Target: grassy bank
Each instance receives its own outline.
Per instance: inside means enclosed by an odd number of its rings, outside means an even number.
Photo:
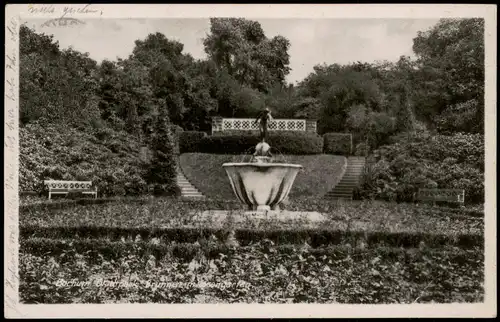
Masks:
[[[285,162],[302,165],[303,169],[297,176],[289,196],[292,198],[297,197],[321,197],[334,187],[339,179],[346,161],[345,157],[330,155],[276,155],[275,157],[277,162]],[[200,190],[205,196],[230,200],[236,199],[222,164],[228,162],[249,162],[251,155],[222,155],[198,153],[187,153],[180,156],[180,164],[182,169],[188,180]]]

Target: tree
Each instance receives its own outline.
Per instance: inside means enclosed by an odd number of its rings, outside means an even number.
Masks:
[[[214,61],[220,70],[226,70],[229,75],[237,80],[241,85],[248,86],[263,92],[268,92],[274,83],[285,84],[285,77],[290,73],[288,51],[290,44],[288,40],[280,35],[270,39],[266,37],[259,22],[238,18],[210,18],[210,33],[204,40],[205,51],[210,59]]]
[[[415,129],[415,124],[416,122],[409,97],[409,90],[407,85],[403,83],[400,98],[400,105],[396,117],[396,130],[400,132],[409,133],[413,133]]]
[[[427,114],[428,122],[433,122],[439,114],[443,113],[446,109],[457,110],[455,105],[473,101],[477,102],[466,104],[473,109],[474,123],[481,125],[467,131],[483,131],[484,113],[484,19],[480,18],[468,18],[466,19],[441,19],[439,23],[426,32],[420,32],[414,40],[413,49],[418,58],[419,71],[418,75],[421,84],[418,105],[424,107],[432,112]],[[470,112],[462,109],[466,116]]]
[[[88,124],[100,118],[95,92],[98,87],[97,70],[97,63],[88,56],[72,49],[60,50],[57,42],[53,42],[53,37],[35,33],[23,24],[20,28],[20,117],[21,126],[43,117],[54,121],[59,120],[64,123],[77,125]]]
[[[337,64],[329,65],[318,65],[314,67],[314,73],[311,73],[304,81],[299,84],[299,94],[302,98],[317,99],[320,104],[320,110],[316,113],[319,119],[318,124],[318,129],[320,133],[331,132],[343,132],[346,128],[346,122],[350,108],[354,106],[362,104],[377,112],[381,107],[381,94],[380,87],[376,78],[376,73],[366,64],[355,63],[350,65],[342,66]]]
[[[149,183],[153,184],[155,195],[173,195],[178,193],[178,188],[176,184],[176,162],[174,154],[174,149],[172,133],[166,108],[161,108],[155,120],[154,129],[151,145],[153,152],[153,158],[151,164],[149,179]]]

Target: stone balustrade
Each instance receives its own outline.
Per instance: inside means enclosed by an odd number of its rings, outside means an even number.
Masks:
[[[214,117],[212,121],[212,134],[218,132],[239,130],[244,131],[259,131],[259,124],[255,123],[255,119],[251,118],[230,118]],[[296,119],[274,119],[268,123],[268,131],[293,131],[312,132],[316,133],[316,120]]]

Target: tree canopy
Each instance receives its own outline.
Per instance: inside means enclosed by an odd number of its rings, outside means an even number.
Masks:
[[[281,36],[267,37],[259,22],[240,18],[212,18],[210,22],[210,30],[203,42],[207,58],[199,60],[184,52],[184,45],[157,32],[136,41],[132,53],[125,59],[97,62],[84,53],[70,49],[61,49],[52,36],[37,33],[25,26],[21,26],[21,75],[20,79],[21,123],[26,124],[39,118],[79,125],[105,122],[106,126],[124,130],[139,137],[147,136],[152,130],[154,116],[164,108],[171,122],[187,130],[210,131],[211,116],[236,117],[252,117],[264,106],[271,107],[276,117],[312,118],[318,120],[319,133],[355,131],[355,136],[364,140],[368,134],[365,127],[353,126],[356,113],[363,116],[369,124],[379,124],[382,119],[395,120],[395,131],[405,131],[416,126],[442,132],[462,132],[479,133],[483,131],[484,103],[484,21],[480,19],[443,19],[431,29],[418,33],[412,42],[416,59],[403,56],[396,62],[356,62],[348,64],[316,65],[308,76],[295,86],[286,83],[286,78],[290,71],[289,40]]]

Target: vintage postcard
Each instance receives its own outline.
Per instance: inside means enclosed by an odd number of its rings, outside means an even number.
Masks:
[[[4,130],[5,316],[11,318],[36,317],[163,317],[268,318],[321,317],[496,317],[496,5],[193,4],[185,5],[24,4],[6,6]]]

